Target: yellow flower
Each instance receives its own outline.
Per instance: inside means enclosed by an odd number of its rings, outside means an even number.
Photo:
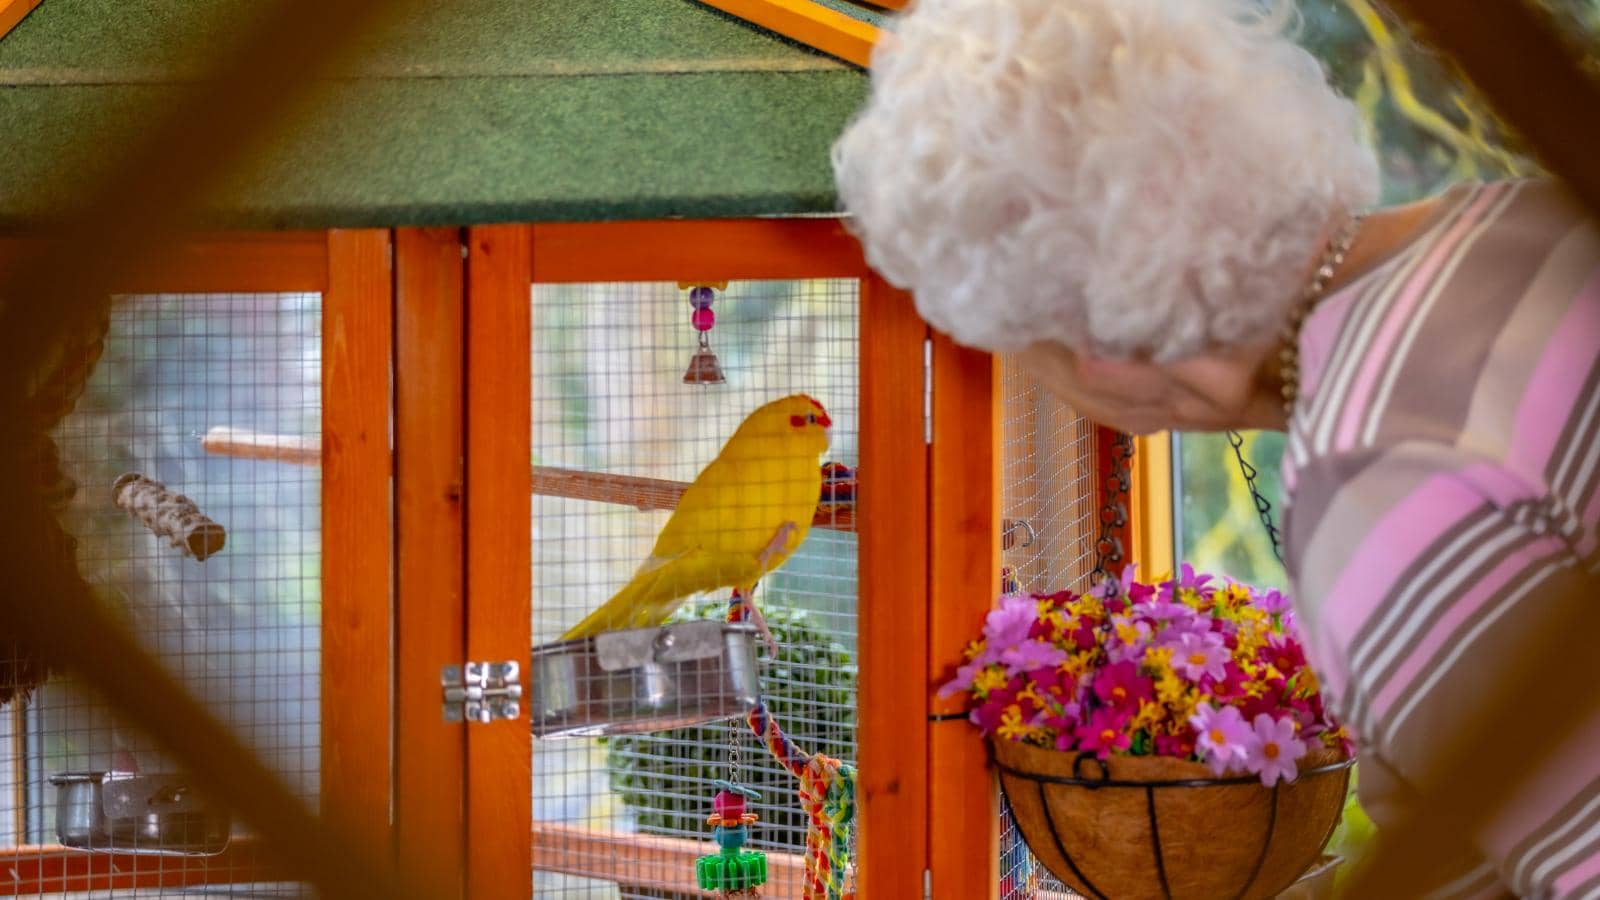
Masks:
[[[989,666],[980,671],[974,678],[973,685],[976,692],[982,695],[1004,688],[1009,681],[1003,668],[996,666]]]
[[[1082,650],[1070,656],[1064,664],[1068,673],[1077,678],[1081,678],[1093,667],[1095,659],[1095,650]]]
[[[1021,709],[1015,705],[1006,707],[1003,711],[1001,723],[997,729],[998,735],[1004,739],[1014,740],[1023,739],[1031,736],[1038,730],[1033,726],[1022,723]]]
[[[1188,684],[1169,671],[1157,678],[1155,686],[1157,698],[1163,703],[1174,709],[1183,703],[1188,692]]]
[[[1144,666],[1150,670],[1155,677],[1167,677],[1172,675],[1171,662],[1174,648],[1168,647],[1148,646],[1145,651],[1143,659]]]
[[[1164,705],[1141,699],[1139,711],[1133,720],[1133,727],[1154,731],[1159,723],[1167,716],[1167,710]]]

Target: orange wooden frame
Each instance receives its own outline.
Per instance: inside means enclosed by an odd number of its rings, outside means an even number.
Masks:
[[[942,701],[933,696],[934,685],[944,681],[962,659],[962,650],[981,630],[982,622],[998,591],[1001,528],[1000,449],[1002,407],[998,363],[993,356],[958,346],[940,334],[933,339],[932,506],[931,605],[936,614],[930,616],[931,655],[925,704],[933,721],[930,750],[930,882],[933,897],[972,900],[997,897],[999,885],[998,796],[984,742],[960,713],[964,706],[957,698]]]
[[[706,4],[838,58],[864,68],[869,65],[871,52],[879,37],[879,31],[874,25],[810,0],[700,0]]]
[[[534,282],[717,281],[732,279],[861,278],[868,273],[859,243],[847,232],[841,221],[832,217],[793,219],[746,219],[537,224],[532,227]]]
[[[41,0],[0,0],[0,38],[2,38],[34,9],[38,6]]]
[[[326,235],[328,284],[323,305],[322,531],[324,544],[322,575],[322,790],[324,814],[340,824],[387,838],[393,780],[391,734],[393,667],[393,540],[390,361],[394,331],[392,249],[387,230],[334,231]],[[386,839],[370,841],[375,846],[387,845]]]
[[[323,533],[322,586],[324,627],[321,695],[324,709],[340,711],[322,716],[323,809],[345,824],[387,829],[391,788],[389,766],[390,538],[387,528],[375,527],[374,510],[387,512],[389,501],[389,370],[391,317],[388,231],[223,232],[194,234],[143,260],[114,286],[124,293],[323,293]],[[0,850],[0,869],[13,874],[0,882],[0,895],[137,887],[172,887],[268,880],[279,876],[254,838],[238,839],[218,858],[182,860],[137,853],[106,855],[59,847],[20,847]],[[0,269],[33,250],[34,243],[25,237],[0,238]]]
[[[927,672],[928,482],[923,426],[925,327],[907,297],[871,274],[858,243],[836,218],[550,224],[532,226],[533,282],[542,283],[758,279],[849,278],[861,280],[861,463],[864,471],[894,473],[878,481],[867,475],[858,499],[860,693],[859,762],[862,831],[858,869],[861,896],[880,900],[921,899],[928,860],[923,833],[928,826],[927,682],[915,673]],[[535,822],[536,852],[542,847],[536,836],[554,826]]]
[[[125,890],[135,888],[175,888],[283,879],[283,871],[269,859],[258,839],[246,837],[233,840],[221,855],[201,858],[179,858],[138,853],[100,854],[54,845],[12,847],[0,850],[0,896],[28,896],[84,891]]]
[[[463,896],[466,859],[464,796],[466,729],[443,722],[439,671],[443,665],[465,661],[464,593],[464,265],[460,230],[452,228],[405,228],[395,232],[395,422],[396,570],[395,807],[396,847],[401,859],[410,860],[432,896]]]
[[[466,309],[466,643],[472,660],[518,660],[526,667],[532,640],[531,544],[531,309],[532,251],[530,227],[511,225],[469,228]],[[466,769],[466,896],[475,900],[521,900],[531,891],[534,851],[528,836],[532,829],[532,740],[524,718],[468,728]]]

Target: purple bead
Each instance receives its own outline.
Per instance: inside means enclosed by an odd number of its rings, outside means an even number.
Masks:
[[[715,298],[714,290],[709,287],[701,286],[692,288],[690,292],[690,303],[698,310],[709,309]]]
[[[698,331],[703,332],[711,330],[715,323],[715,313],[709,308],[696,308],[692,314],[691,318],[691,322],[694,328]]]

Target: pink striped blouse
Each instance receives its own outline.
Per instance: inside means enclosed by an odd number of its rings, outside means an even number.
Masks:
[[[1460,185],[1449,191],[1419,240],[1327,298],[1309,318],[1301,337],[1302,395],[1290,424],[1284,467],[1287,549],[1303,625],[1332,706],[1360,737],[1362,802],[1382,827],[1436,748],[1470,715],[1473,697],[1503,669],[1517,636],[1543,627],[1559,588],[1576,586],[1600,569],[1600,233],[1554,184],[1532,180]],[[1439,897],[1600,898],[1600,721],[1599,717],[1562,752],[1565,763],[1537,772],[1487,833],[1469,836],[1471,855]],[[1598,633],[1581,636],[1578,652],[1600,653]],[[1600,622],[1600,597],[1589,597],[1594,621]]]

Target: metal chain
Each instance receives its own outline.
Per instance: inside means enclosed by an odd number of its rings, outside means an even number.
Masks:
[[[1103,486],[1105,500],[1100,510],[1100,534],[1096,542],[1096,563],[1090,575],[1091,586],[1109,577],[1116,578],[1109,567],[1118,565],[1124,558],[1124,548],[1115,531],[1127,525],[1128,513],[1124,498],[1129,497],[1131,486],[1131,461],[1134,454],[1134,443],[1131,435],[1119,432],[1114,438],[1110,471]]]
[[[1283,563],[1280,533],[1273,520],[1271,504],[1258,488],[1256,481],[1258,470],[1246,460],[1243,450],[1243,437],[1238,431],[1228,430],[1227,439],[1232,448],[1261,522],[1265,529],[1270,540],[1273,553],[1279,564]]]
[[[745,722],[741,719],[735,719],[729,724],[728,739],[727,760],[729,772],[728,781],[734,784],[738,784],[742,730]]]

